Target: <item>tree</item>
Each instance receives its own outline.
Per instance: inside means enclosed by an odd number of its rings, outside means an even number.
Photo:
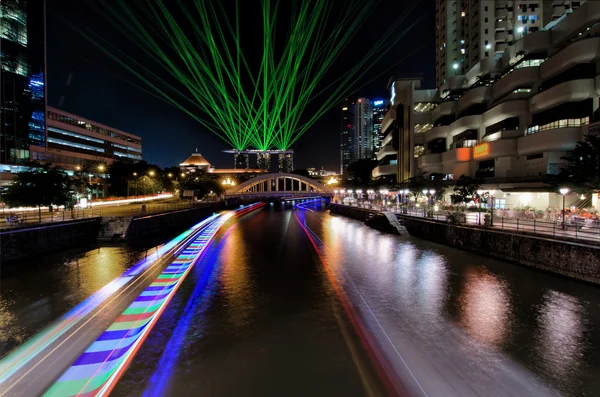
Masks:
[[[207,175],[186,174],[179,182],[180,190],[180,197],[182,197],[184,190],[192,190],[197,193],[199,197],[203,197],[211,192],[218,195],[222,194],[226,190],[223,186],[218,180],[214,179]]]
[[[589,195],[596,191],[600,191],[600,135],[587,135],[584,140],[577,143],[575,148],[569,151],[561,159],[566,160],[558,175],[549,175],[547,181],[553,185],[557,191],[563,187],[568,187],[570,191]]]
[[[480,186],[477,180],[465,175],[461,175],[459,179],[456,181],[456,185],[453,189],[454,193],[451,197],[453,203],[458,204],[467,202],[467,199],[475,197],[476,193]]]
[[[30,171],[26,171],[16,174],[12,184],[2,193],[1,200],[10,207],[26,206],[31,207],[38,207],[39,220],[41,221],[41,206],[63,205],[67,207],[72,206],[74,199],[74,195],[71,189],[71,181],[68,175],[63,171],[49,164],[41,165],[37,164],[32,167]]]
[[[354,185],[358,186],[362,186],[367,185],[372,181],[372,173],[373,169],[377,166],[378,162],[376,160],[366,159],[362,159],[352,163],[348,167],[348,175],[352,180]]]

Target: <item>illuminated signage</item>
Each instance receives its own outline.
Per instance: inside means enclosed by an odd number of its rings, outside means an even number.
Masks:
[[[343,107],[342,109],[343,111],[347,111],[349,109],[347,107]]]
[[[374,106],[379,106],[383,105],[384,101],[382,100],[377,100],[379,101],[374,101]]]
[[[473,149],[473,157],[476,158],[485,157],[489,155],[489,144],[487,143],[482,143],[478,145],[476,145]]]
[[[390,100],[392,104],[394,103],[394,99],[396,95],[394,84],[393,82],[391,89],[391,98]]]

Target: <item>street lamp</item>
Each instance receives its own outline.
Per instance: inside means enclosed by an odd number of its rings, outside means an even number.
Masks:
[[[560,188],[559,191],[562,196],[562,208],[563,206],[562,213],[562,228],[565,229],[566,229],[565,217],[565,197],[566,195],[569,191],[569,189],[565,187],[566,188]]]
[[[494,190],[496,189],[492,189],[487,193],[489,193],[491,201],[491,205],[490,210],[491,211],[490,218],[490,226],[493,226],[494,212],[495,202],[495,198],[494,196],[496,191]]]
[[[478,200],[478,224],[481,225],[481,196],[483,195],[484,191],[482,190],[477,190]]]
[[[171,178],[172,178],[173,174],[172,173],[168,173],[168,177]]]

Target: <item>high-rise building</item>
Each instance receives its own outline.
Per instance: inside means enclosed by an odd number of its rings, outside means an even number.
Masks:
[[[585,0],[576,1],[564,0],[492,0],[480,1],[458,0],[436,0],[436,87],[441,87],[450,77],[463,75],[485,58],[501,57],[505,50],[515,42],[527,34],[544,29],[548,25],[558,20],[583,4]]]
[[[373,116],[371,102],[368,98],[358,98],[354,106],[355,125],[354,132],[354,141],[355,145],[354,150],[355,160],[370,159],[374,158],[373,146],[374,142],[373,133]]]
[[[389,105],[382,121],[382,131],[384,136],[381,147],[376,154],[379,163],[372,173],[373,177],[385,179],[390,182],[401,182],[418,174],[417,162],[419,157],[423,155],[424,147],[424,138],[428,130],[432,128],[431,112],[435,107],[434,97],[437,91],[421,89],[419,79],[408,78],[392,81],[389,86],[390,98]]]
[[[373,158],[375,159],[378,151],[381,149],[382,145],[383,136],[382,131],[382,124],[385,114],[385,100],[374,100],[372,104],[372,109],[373,140],[374,138],[373,147]]]
[[[501,57],[483,59],[464,74],[450,79],[440,86],[434,96],[430,119],[433,124],[422,136],[424,148],[417,160],[418,172],[443,173],[449,181],[464,175],[479,179],[482,189],[495,189],[496,205],[502,209],[529,206],[544,210],[550,207],[561,208],[563,197],[555,192],[553,187],[546,184],[546,176],[559,173],[565,163],[564,156],[588,135],[598,134],[600,130],[600,83],[597,66],[600,61],[600,1],[587,1],[572,11],[557,17],[543,29],[526,35],[507,47]],[[573,202],[576,206],[592,204],[598,208],[598,196],[587,196]],[[568,2],[572,8],[579,4]]]
[[[342,175],[346,172],[348,165],[355,161],[354,146],[354,139],[355,131],[354,133],[355,122],[353,108],[353,103],[347,99],[342,105],[341,129],[340,152],[340,175]]]
[[[30,159],[30,146],[46,146],[46,122],[45,118],[46,92],[45,48],[45,1],[1,0],[0,5],[0,45],[1,53],[0,94],[0,163],[7,164],[27,163]]]

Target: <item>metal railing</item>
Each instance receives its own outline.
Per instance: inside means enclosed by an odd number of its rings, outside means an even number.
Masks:
[[[459,216],[463,218],[458,224],[469,226],[478,227],[530,234],[566,240],[571,240],[585,242],[600,242],[600,220],[586,219],[578,217],[567,217],[563,225],[562,219],[553,221],[534,219],[527,219],[500,217],[496,216],[492,217],[490,212],[461,212]],[[390,206],[384,210],[400,215],[425,218],[448,223],[450,212],[446,210],[432,211],[430,207],[409,208],[400,206]],[[384,209],[378,206],[361,203],[357,207],[372,209],[380,211]]]
[[[4,230],[9,229],[28,227],[33,224],[58,222],[82,219],[98,217],[102,216],[102,208],[76,208],[73,210],[58,209],[51,212],[45,209],[40,212],[31,210],[27,211],[16,211],[8,209],[3,209],[1,214],[0,229]]]
[[[167,203],[147,204],[146,206],[145,213],[142,209],[141,203],[137,208],[130,209],[127,215],[132,216],[143,216],[169,212],[188,209],[195,208],[199,208],[208,206],[213,202],[194,202],[189,200],[183,202]]]
[[[0,212],[0,229],[4,230],[30,227],[34,224],[59,222],[106,216],[126,216],[137,217],[187,209],[204,207],[210,205],[210,202],[194,202],[187,200],[186,201],[159,203],[145,203],[145,211],[142,210],[142,203],[138,203],[132,208],[132,204],[128,204],[120,206],[110,206],[68,209],[56,209],[51,212],[47,209],[42,209],[41,214],[36,210],[20,210],[3,209]]]

